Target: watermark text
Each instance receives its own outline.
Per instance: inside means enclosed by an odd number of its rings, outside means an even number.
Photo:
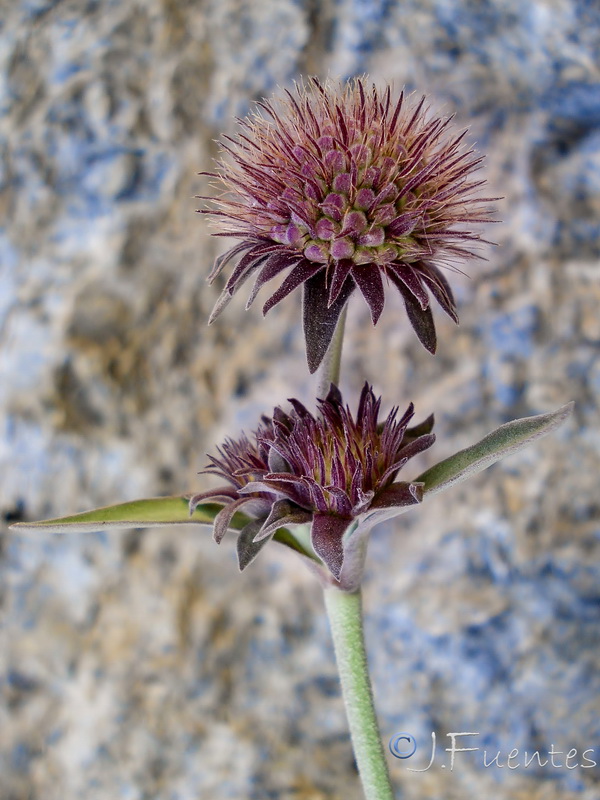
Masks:
[[[594,747],[581,751],[576,748],[564,749],[556,749],[552,742],[547,750],[530,750],[513,748],[509,751],[491,751],[476,745],[479,732],[470,731],[450,732],[445,735],[449,738],[449,746],[442,749],[437,746],[436,732],[431,732],[431,744],[425,752],[429,762],[423,767],[407,767],[410,772],[426,772],[437,762],[441,768],[453,771],[464,758],[477,758],[479,763],[485,768],[506,768],[510,770],[547,767],[557,769],[590,769],[598,766],[594,756],[598,756]],[[416,740],[410,733],[402,732],[393,735],[389,741],[389,750],[397,759],[408,759],[415,755],[418,749]],[[440,755],[439,750],[448,755]],[[475,753],[479,755],[465,755]]]

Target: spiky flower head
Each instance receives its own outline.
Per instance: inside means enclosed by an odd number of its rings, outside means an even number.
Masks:
[[[365,383],[355,417],[344,403],[339,391],[333,384],[327,398],[318,401],[319,413],[315,417],[299,401],[292,399],[290,413],[276,407],[272,419],[266,418],[250,438],[243,436],[236,442],[228,439],[206,470],[225,479],[230,484],[193,497],[190,502],[191,511],[202,502],[220,502],[224,507],[215,518],[214,535],[217,542],[222,539],[235,513],[242,510],[252,521],[241,531],[238,546],[241,567],[246,566],[278,528],[310,523],[312,549],[343,588],[354,588],[362,571],[366,535],[376,522],[402,512],[422,499],[422,484],[396,481],[397,474],[411,457],[431,446],[435,438],[431,432],[433,416],[417,427],[407,428],[413,414],[412,403],[402,417],[394,407],[383,422],[379,422],[381,399],[376,399],[371,387]]]
[[[223,148],[229,156],[218,163],[219,172],[208,174],[217,179],[214,206],[203,210],[225,226],[213,235],[237,238],[239,242],[218,259],[208,279],[212,282],[230,262],[236,264],[211,315],[211,322],[223,309],[243,282],[254,274],[255,280],[247,308],[264,285],[284,272],[286,278],[262,307],[265,314],[298,286],[303,286],[305,336],[309,369],[314,373],[326,352],[339,317],[352,292],[358,287],[369,307],[374,325],[383,311],[385,286],[392,283],[402,296],[410,322],[425,348],[435,353],[436,338],[429,293],[456,323],[458,319],[451,289],[440,268],[474,256],[472,244],[482,240],[471,226],[490,220],[482,204],[491,200],[474,194],[484,181],[471,178],[481,161],[464,144],[464,135],[450,132],[450,119],[430,115],[424,97],[417,101],[403,94],[393,103],[389,85],[382,93],[359,77],[343,85],[311,79],[280,99],[260,102],[257,111],[242,121],[238,138],[224,137]]]

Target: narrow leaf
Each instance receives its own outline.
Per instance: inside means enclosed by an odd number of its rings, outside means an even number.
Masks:
[[[189,496],[173,496],[138,500],[100,508],[66,517],[34,522],[19,522],[10,527],[15,530],[40,531],[51,533],[77,533],[94,532],[106,527],[115,528],[155,527],[177,524],[187,524],[191,523],[211,525],[216,515],[221,509],[223,505],[209,504],[198,506],[191,516],[189,512]],[[238,515],[237,525],[232,526],[240,529],[249,520],[242,515]]]
[[[49,520],[15,523],[9,528],[17,532],[66,533],[81,533],[96,532],[104,528],[141,528],[170,526],[180,524],[199,524],[212,526],[215,517],[222,509],[222,504],[206,504],[198,506],[191,516],[189,512],[189,495],[155,498],[138,500],[100,508],[74,515]],[[284,528],[279,528],[274,535],[273,539],[314,561],[315,556],[305,548],[291,532]],[[250,521],[249,517],[238,512],[229,523],[230,528],[241,531]]]
[[[432,467],[414,480],[424,484],[424,496],[431,496],[485,469],[500,459],[518,452],[535,440],[551,432],[564,423],[571,413],[574,405],[572,402],[551,413],[533,416],[509,422],[503,425],[472,446],[458,452]]]

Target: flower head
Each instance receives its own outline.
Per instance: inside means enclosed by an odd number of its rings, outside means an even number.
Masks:
[[[193,497],[189,503],[192,510],[201,502],[221,502],[224,507],[215,518],[214,534],[217,541],[221,540],[236,512],[241,510],[252,518],[241,533],[242,546],[237,549],[243,556],[243,569],[279,527],[311,523],[311,547],[337,581],[354,586],[362,569],[366,535],[376,522],[400,513],[422,500],[422,486],[418,483],[396,481],[397,474],[410,458],[433,444],[435,437],[431,432],[433,416],[417,427],[407,428],[413,414],[412,403],[402,417],[394,407],[382,423],[378,421],[382,399],[376,399],[370,386],[364,385],[355,417],[344,404],[339,390],[333,384],[327,397],[319,402],[319,414],[315,417],[297,400],[290,400],[293,409],[288,413],[276,407],[272,419],[263,418],[262,424],[250,438],[243,436],[237,442],[227,440],[207,470],[225,479],[229,485]]]
[[[218,259],[208,279],[212,282],[229,262],[236,264],[210,318],[215,319],[247,277],[256,276],[247,308],[264,285],[284,272],[286,278],[263,306],[264,314],[301,284],[304,292],[304,327],[309,368],[314,373],[325,354],[341,312],[357,286],[369,307],[374,325],[384,308],[384,286],[392,283],[402,295],[410,322],[423,345],[434,353],[436,342],[429,292],[454,321],[458,321],[452,291],[440,268],[473,256],[472,243],[485,240],[472,230],[472,224],[490,221],[481,203],[489,201],[473,194],[485,182],[471,179],[481,160],[463,145],[464,134],[450,134],[450,119],[431,117],[423,99],[417,102],[403,95],[393,104],[389,85],[382,94],[360,77],[342,86],[311,79],[281,100],[260,102],[258,111],[240,122],[242,129],[235,140],[227,137],[223,147],[231,159],[219,161],[216,188],[225,192],[214,200],[214,208],[201,210],[225,222],[226,227],[214,234],[241,240]]]

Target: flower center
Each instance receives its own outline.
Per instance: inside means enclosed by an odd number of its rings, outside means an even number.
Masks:
[[[422,199],[418,214],[411,207],[423,189],[411,192],[407,185],[409,177],[424,166],[423,159],[413,159],[407,170],[400,143],[388,148],[375,159],[370,145],[375,136],[369,136],[367,145],[359,138],[348,148],[341,148],[339,142],[329,135],[323,135],[316,141],[324,156],[317,162],[305,149],[298,146],[294,150],[302,180],[298,185],[290,185],[283,191],[280,200],[287,207],[290,223],[276,224],[271,230],[271,238],[302,251],[308,261],[325,264],[348,259],[356,265],[375,264],[382,266],[401,258],[404,262],[411,261],[411,250],[418,254],[419,248],[410,235],[416,226],[418,216],[423,218]],[[385,152],[393,152],[394,158]]]

